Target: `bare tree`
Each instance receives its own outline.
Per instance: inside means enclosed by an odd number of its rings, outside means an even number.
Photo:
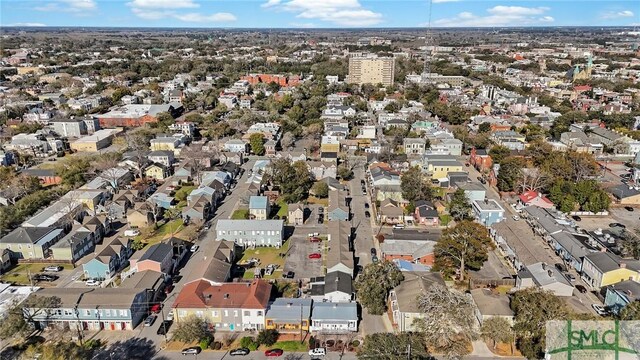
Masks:
[[[144,133],[139,131],[135,132],[128,132],[125,134],[125,138],[129,152],[132,154],[131,158],[135,163],[137,172],[140,179],[144,178],[144,172],[143,174],[144,167],[147,162],[147,156],[149,152],[150,141],[148,136]]]
[[[527,168],[522,170],[522,175],[520,181],[520,188],[523,193],[527,191],[533,191],[537,192],[548,185],[549,181],[551,180],[547,173],[544,172],[537,168]]]
[[[468,353],[468,344],[477,336],[477,328],[474,313],[474,305],[468,296],[453,289],[447,289],[444,285],[434,284],[423,294],[418,297],[418,307],[426,315],[422,318],[415,320],[415,325],[422,331],[429,346],[444,354],[449,358],[457,358]]]
[[[216,147],[208,146],[204,146],[204,144],[198,143],[192,143],[192,144],[182,149],[181,153],[181,157],[188,159],[196,183],[201,183],[201,172],[208,167],[213,158],[219,158],[219,152]]]
[[[91,163],[91,170],[97,175],[98,175],[109,182],[109,185],[113,190],[115,194],[119,189],[119,185],[118,181],[122,174],[122,170],[120,169],[118,164],[121,156],[117,153],[109,153],[99,157]]]
[[[295,137],[292,133],[288,132],[286,132],[282,137],[280,141],[281,145],[283,149],[287,149],[292,146],[295,142]]]

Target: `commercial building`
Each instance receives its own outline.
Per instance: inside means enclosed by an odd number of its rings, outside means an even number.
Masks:
[[[80,152],[95,152],[107,147],[111,145],[114,135],[117,132],[112,129],[105,129],[96,131],[93,135],[86,136],[79,139],[71,143],[70,146],[73,149]]]
[[[349,71],[348,82],[354,84],[362,85],[367,83],[372,84],[382,84],[386,86],[391,86],[394,82],[395,63],[393,57],[378,57],[373,55],[361,56],[353,56],[349,58]]]

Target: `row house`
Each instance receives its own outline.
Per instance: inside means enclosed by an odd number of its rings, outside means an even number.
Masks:
[[[133,240],[123,237],[118,236],[103,245],[97,246],[92,259],[86,262],[82,266],[84,276],[89,279],[106,280],[111,279],[119,271],[127,265],[132,252],[132,246]]]

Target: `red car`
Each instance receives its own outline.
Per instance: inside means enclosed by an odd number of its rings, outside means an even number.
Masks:
[[[317,237],[310,237],[309,240],[311,242],[321,242],[322,240],[321,238]]]
[[[283,350],[281,349],[271,349],[265,351],[265,356],[269,357],[273,357],[282,356],[283,354]]]
[[[308,258],[311,259],[319,259],[321,258],[321,254],[319,253],[311,253],[313,254],[309,254]]]
[[[152,313],[156,313],[160,312],[160,311],[162,307],[162,305],[160,304],[154,304],[150,309],[150,310]]]

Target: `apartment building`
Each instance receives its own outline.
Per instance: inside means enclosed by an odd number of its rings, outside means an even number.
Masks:
[[[365,55],[367,56],[358,55],[349,58],[349,74],[348,81],[349,83],[361,85],[366,83],[375,84],[379,84],[380,83],[386,86],[390,86],[393,85],[394,79],[395,63],[393,57],[379,57],[372,55]]]

